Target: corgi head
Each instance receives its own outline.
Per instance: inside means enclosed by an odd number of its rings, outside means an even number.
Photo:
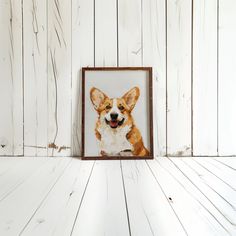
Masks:
[[[110,98],[104,93],[100,90],[96,88],[92,88],[90,91],[90,97],[94,107],[97,112],[98,112],[100,121],[105,123],[107,125],[113,129],[124,126],[128,124],[132,124],[133,120],[132,119],[131,112],[135,106],[140,94],[139,88],[138,87],[134,87],[126,93],[120,98]]]

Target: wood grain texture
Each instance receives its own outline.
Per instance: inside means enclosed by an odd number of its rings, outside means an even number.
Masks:
[[[166,155],[166,17],[165,0],[148,0],[142,2],[142,41],[143,53],[142,57],[143,61],[143,66],[153,66],[153,100],[154,106],[153,110],[154,128],[154,149],[155,155],[161,156]]]
[[[35,159],[30,157],[2,158],[0,160],[0,192],[1,196],[5,195],[4,199],[0,199],[0,234],[5,236],[12,235],[43,235],[47,236],[52,235],[64,236],[71,235],[92,235],[96,236],[105,235],[204,235],[235,235],[236,231],[235,222],[235,190],[232,185],[236,172],[224,163],[235,166],[236,158],[165,158],[159,157],[155,160],[141,161],[84,161],[74,158],[39,158]],[[231,184],[227,183],[230,176],[232,180]]]
[[[72,0],[72,50],[72,129],[72,149],[71,154],[74,156],[81,156],[81,124],[82,116],[81,112],[82,106],[82,73],[81,68],[83,67],[94,66],[94,0]]]
[[[234,232],[232,227],[222,214],[218,211],[217,206],[212,203],[210,199],[209,199],[199,190],[198,185],[194,185],[191,180],[183,173],[181,168],[178,168],[178,164],[181,160],[174,158],[170,160],[163,158],[158,158],[156,163],[150,164],[151,169],[153,170],[154,174],[162,187],[164,192],[171,198],[173,208],[184,226],[188,235],[197,235],[201,234],[208,235],[229,235],[229,232]]]
[[[26,228],[22,231],[22,235],[35,235],[33,236],[42,235],[56,235],[65,236],[70,235],[71,231],[76,215],[81,203],[91,172],[94,162],[82,162],[78,159],[74,159],[65,171],[62,177],[58,181],[55,187],[49,194],[47,198],[42,205],[39,210],[35,212],[29,223],[24,227]],[[38,222],[40,218],[41,223]],[[55,196],[57,197],[55,202]]]
[[[142,50],[143,52],[142,43],[142,11],[141,0],[128,0],[130,1],[123,0],[119,0],[118,3],[118,49],[119,57],[118,66],[138,66],[142,65]]]
[[[218,162],[227,167],[231,169],[236,170],[236,166],[235,159],[236,161],[235,157],[220,158],[218,157],[213,159],[217,161],[218,161]]]
[[[21,1],[15,0],[3,0],[0,4],[0,69],[1,73],[0,84],[0,105],[1,109],[0,118],[0,156],[5,155],[23,155],[23,94],[22,63],[22,10]]]
[[[231,190],[229,193],[229,188],[224,185],[225,184],[219,183],[218,188],[214,188],[214,185],[209,180],[208,174],[212,175],[208,170],[207,173],[202,175],[199,171],[198,165],[194,169],[190,168],[189,170],[181,164],[181,161],[174,161],[176,165],[181,171],[189,180],[201,193],[207,200],[207,201],[201,201],[202,204],[206,206],[210,213],[211,211],[213,216],[218,222],[226,231],[223,235],[233,235],[236,233],[235,220],[235,199],[235,192]],[[232,200],[228,201],[223,197],[227,195]],[[194,164],[194,161],[189,160],[187,163]],[[198,158],[200,162],[204,159]],[[208,201],[209,204],[205,205]],[[194,172],[195,173],[191,173],[191,171]]]
[[[235,210],[236,206],[236,192],[213,174],[203,167],[196,162],[189,159],[187,159],[182,162],[179,162],[179,167],[180,165],[182,171],[191,179],[194,184],[198,186],[199,190],[216,206],[218,210],[225,218],[228,223],[230,229],[235,224],[236,214]]]
[[[172,208],[172,204],[168,199],[163,192],[162,188],[158,185],[155,179],[152,175],[146,162],[142,160],[143,161],[122,161],[122,171],[124,180],[124,184],[127,201],[129,216],[131,235],[173,235],[174,231],[176,235],[186,235],[184,230],[174,212]],[[169,226],[169,222],[171,222],[171,227]]]
[[[64,0],[57,0],[53,1],[48,1],[48,92],[47,90],[48,98],[48,156],[66,156],[70,155],[71,149],[71,111],[72,107],[71,102],[71,87],[72,83],[71,76],[71,14],[67,14],[71,11],[71,2]]]
[[[36,159],[32,158],[27,162],[26,163],[24,158],[19,158],[19,160],[14,160],[13,158],[12,165],[12,166],[2,173],[1,172],[0,185],[0,202],[2,201],[18,188],[35,172],[42,166],[50,159],[46,158],[38,158]]]
[[[209,159],[205,158],[198,161],[199,160],[196,160],[199,164],[200,165],[206,169],[212,174],[214,175],[230,188],[235,191],[236,189],[236,184],[234,180],[236,178],[236,174],[234,170],[230,169],[229,170],[226,166],[220,165],[220,164],[216,162],[213,162]]]
[[[236,135],[236,125],[235,118],[236,120],[235,97],[236,82],[235,78],[236,74],[235,68],[236,50],[235,42],[236,38],[236,14],[235,16],[236,7],[235,2],[232,0],[223,1],[221,0],[219,2],[219,99],[218,97],[219,103],[219,155],[236,155],[236,147],[235,143]]]
[[[101,161],[103,162],[96,161],[85,195],[76,219],[75,224],[72,231],[72,235],[118,235],[129,235],[129,226],[127,216],[123,186],[120,165],[120,161]]]
[[[197,1],[179,0],[70,0],[48,0],[2,0],[0,4],[0,69],[1,73],[0,86],[0,155],[61,156],[81,156],[81,68],[89,66],[152,66],[154,74],[153,82],[154,102],[154,123],[155,155],[183,156],[194,155],[231,156],[236,154],[235,135],[236,127],[235,122],[236,114],[234,92],[236,87],[234,66],[236,33],[235,4],[233,0],[201,0]]]
[[[167,96],[168,94],[167,101],[167,151],[169,156],[186,156],[191,155],[191,134],[192,136],[191,127],[191,20],[192,22],[191,15],[192,8],[191,1],[187,0],[175,1],[167,0]]]
[[[61,176],[71,160],[67,159],[55,159],[51,158],[47,163],[47,165],[42,167],[36,171],[34,173],[31,177],[27,179],[24,184],[19,187],[7,197],[4,201],[0,202],[0,235],[19,235],[27,223],[31,218],[34,213],[35,213],[55,184]],[[31,193],[29,195],[29,189],[31,189]],[[16,209],[18,210],[18,214],[16,214]]]
[[[95,3],[95,59],[95,66],[117,66],[117,0],[96,0]]]
[[[194,1],[193,8],[193,92],[193,135],[193,155],[199,156],[210,155],[217,155],[217,114],[217,57],[217,1],[214,0],[210,1],[201,0],[199,1]]]
[[[24,156],[43,156],[47,155],[47,82],[47,0],[25,0],[23,7],[24,20],[23,24],[24,34],[24,107]]]

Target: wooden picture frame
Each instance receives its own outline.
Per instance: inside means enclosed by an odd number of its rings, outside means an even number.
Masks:
[[[153,98],[152,75],[152,67],[84,67],[82,70],[82,160],[112,160],[116,159],[120,160],[129,159],[154,159],[153,131]],[[125,130],[126,127],[129,127],[129,131],[125,136],[128,141],[127,145],[131,145],[130,149],[121,150],[118,154],[113,154],[117,152],[112,149],[112,145],[107,145],[105,140],[109,140],[111,139],[105,136],[106,132],[110,133],[118,132],[118,130]],[[145,96],[142,94],[146,94],[146,99],[139,103],[146,109],[148,117],[144,119],[147,124],[145,134],[147,133],[145,140],[135,123],[134,119],[138,119],[142,121],[140,117],[145,115],[143,111],[137,111],[136,102]],[[125,79],[125,78],[130,79],[129,83],[132,84],[138,83],[147,85],[145,86],[136,86],[132,88],[127,88],[126,93],[121,96],[112,97],[115,91],[116,94],[120,87],[122,91],[126,84]],[[90,144],[86,145],[86,140],[90,141],[94,137],[101,148],[97,155],[89,153],[98,148]],[[103,90],[92,85],[95,84],[102,83],[102,81],[106,81],[102,87],[110,86],[106,84],[112,84],[113,92],[109,89]],[[91,124],[90,117],[95,114],[97,117],[94,122],[94,126],[93,128],[94,134],[90,137],[92,125],[86,125],[87,120]],[[122,149],[125,142],[122,137],[113,148]],[[132,115],[135,108],[138,113],[135,118]],[[140,134],[141,139],[133,139],[133,137],[139,137]],[[118,113],[118,118],[113,121],[114,116],[117,116]],[[115,81],[115,77],[119,77],[119,79]],[[148,143],[148,148],[144,146]],[[136,76],[140,79],[135,80]],[[145,77],[142,82],[142,76]],[[90,110],[92,106],[93,112]],[[114,90],[114,85],[116,89]]]

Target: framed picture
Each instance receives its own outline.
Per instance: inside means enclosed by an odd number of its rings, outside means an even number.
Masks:
[[[152,93],[152,67],[104,67],[96,67],[94,68],[82,68],[82,159],[90,160],[93,159],[153,159],[153,116]]]

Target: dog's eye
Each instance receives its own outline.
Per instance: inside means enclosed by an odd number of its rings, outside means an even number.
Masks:
[[[108,105],[107,104],[106,109],[111,109],[111,107],[112,106]]]
[[[124,106],[120,105],[118,108],[121,110],[124,110]]]

